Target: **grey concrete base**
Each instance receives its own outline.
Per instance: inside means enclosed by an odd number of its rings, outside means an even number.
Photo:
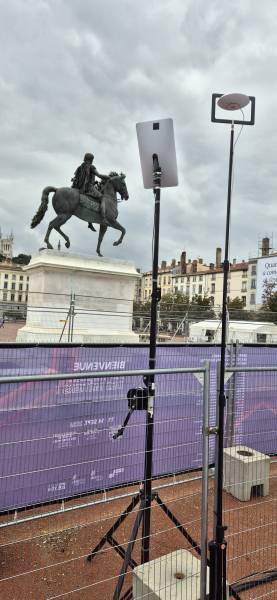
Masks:
[[[133,600],[200,600],[200,560],[187,550],[181,549],[137,567],[133,570]],[[207,594],[209,586],[209,568],[207,568]]]
[[[29,288],[26,325],[18,331],[17,342],[58,342],[65,325],[62,342],[70,341],[78,343],[139,343],[139,336],[133,333],[132,325],[134,290],[137,278],[140,277],[135,268],[134,264],[128,261],[76,255],[52,250],[46,250],[33,257],[30,263],[24,268],[29,274]],[[75,295],[73,326],[73,336],[69,335],[69,321],[66,321],[70,305],[71,294]]]
[[[269,495],[269,481],[270,459],[268,456],[245,446],[237,446],[224,449],[224,489],[238,499],[242,501],[249,501],[251,497],[251,491],[254,486],[261,486],[261,492],[263,496]]]

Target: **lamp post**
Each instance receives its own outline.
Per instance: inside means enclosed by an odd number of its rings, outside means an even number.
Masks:
[[[236,94],[212,94],[212,113],[211,118],[212,122],[227,123],[231,124],[230,139],[228,181],[225,239],[225,250],[223,266],[222,320],[221,327],[221,347],[219,380],[217,402],[217,413],[215,455],[215,479],[214,518],[214,539],[209,543],[210,555],[210,582],[209,597],[213,600],[226,600],[226,542],[224,533],[226,528],[223,526],[222,517],[223,465],[224,431],[225,393],[224,389],[227,325],[227,302],[229,263],[229,242],[232,188],[234,144],[234,124],[247,125],[254,125],[255,113],[255,97],[234,93]],[[232,111],[241,110],[251,102],[251,115],[249,120],[221,119],[216,117],[216,104],[223,110]]]

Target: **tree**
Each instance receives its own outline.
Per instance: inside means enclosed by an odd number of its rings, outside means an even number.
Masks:
[[[25,265],[29,264],[29,263],[31,259],[31,255],[28,255],[21,253],[17,256],[12,258],[12,262],[16,264],[20,264]]]
[[[264,289],[262,299],[263,297],[263,304],[259,311],[259,319],[272,322],[277,323],[277,291],[275,291],[277,286],[277,282],[270,280],[264,280]]]

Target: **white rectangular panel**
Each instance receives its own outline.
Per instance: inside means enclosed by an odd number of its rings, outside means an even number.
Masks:
[[[148,189],[153,187],[153,154],[157,154],[162,173],[161,178],[161,187],[173,187],[178,185],[178,181],[177,166],[173,125],[173,120],[170,118],[138,123],[136,126],[140,157],[144,187]]]

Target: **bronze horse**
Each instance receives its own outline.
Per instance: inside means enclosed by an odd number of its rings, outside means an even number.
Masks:
[[[36,227],[42,220],[48,208],[49,194],[53,192],[52,204],[57,216],[49,224],[44,240],[48,249],[54,249],[49,240],[50,233],[54,228],[66,241],[65,245],[68,249],[70,245],[69,237],[60,229],[73,215],[89,223],[96,223],[100,224],[97,248],[97,254],[101,257],[100,247],[108,226],[121,231],[121,235],[118,240],[113,243],[114,247],[121,243],[126,232],[125,228],[116,220],[118,215],[117,201],[117,191],[123,199],[128,200],[129,196],[125,180],[125,175],[121,174],[113,173],[103,182],[101,191],[105,202],[106,210],[106,218],[104,223],[100,210],[100,205],[98,201],[81,194],[78,189],[65,187],[61,188],[56,188],[52,186],[47,187],[43,190],[40,206],[31,223],[31,228]]]

